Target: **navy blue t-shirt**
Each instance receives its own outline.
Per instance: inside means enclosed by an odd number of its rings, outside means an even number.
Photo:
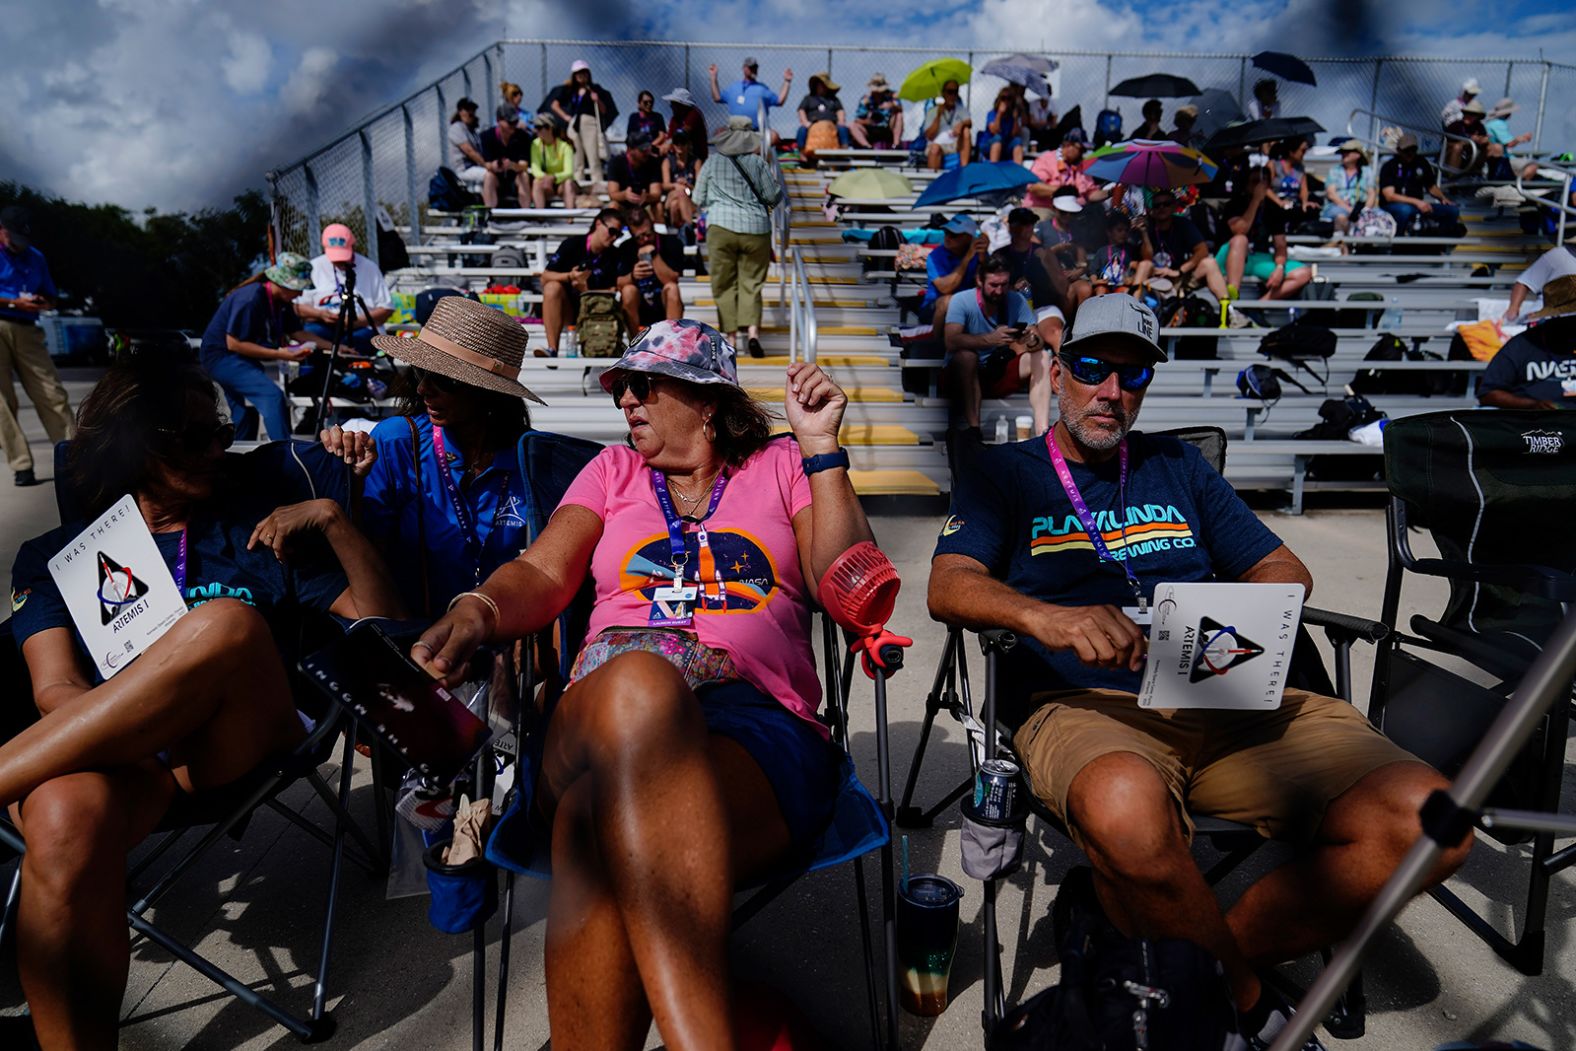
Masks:
[[[239,287],[224,298],[204,332],[201,343],[201,358],[206,365],[228,352],[226,336],[232,336],[241,341],[276,347],[283,343],[287,333],[300,327],[293,313],[287,324],[284,314],[285,307],[275,304],[269,296],[264,281]]]
[[[305,544],[303,554],[284,565],[262,544],[250,552],[245,546],[257,521],[249,516],[194,520],[189,527],[187,569],[184,596],[189,609],[218,598],[235,598],[257,609],[282,645],[289,649],[300,614],[307,611],[326,612],[348,585],[346,576],[323,545]],[[65,603],[49,571],[49,561],[89,524],[79,522],[62,526],[22,544],[12,569],[12,624],[17,645],[45,629],[69,627],[88,668],[96,667],[82,644]],[[178,558],[180,532],[154,534],[154,539],[166,565],[173,574]]]
[[[1069,461],[1070,471],[1113,557],[1129,561],[1148,599],[1157,584],[1237,579],[1281,544],[1194,447],[1172,437],[1131,434],[1125,511],[1119,499],[1117,457],[1095,467]],[[980,450],[971,470],[956,474],[951,510],[934,552],[972,557],[1018,592],[1059,606],[1134,605],[1133,592],[1119,563],[1100,561],[1056,475],[1043,437]],[[999,717],[1014,727],[1029,714],[1022,704],[1033,691],[1104,688],[1137,693],[1142,674],[1083,665],[1073,651],[1052,652],[1034,639],[1023,638],[1004,663]]]

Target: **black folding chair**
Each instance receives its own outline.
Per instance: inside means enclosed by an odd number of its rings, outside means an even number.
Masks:
[[[1568,413],[1456,409],[1395,420],[1385,430],[1386,475],[1391,496],[1388,508],[1389,560],[1381,617],[1391,631],[1377,649],[1370,716],[1390,738],[1454,777],[1576,598],[1576,548],[1568,542],[1576,509],[1576,422]],[[1543,972],[1549,882],[1576,862],[1576,842],[1555,851],[1556,831],[1525,832],[1497,826],[1494,809],[1558,813],[1572,708],[1569,702],[1555,704],[1491,797],[1478,827],[1507,845],[1531,841],[1528,885],[1519,937],[1508,937],[1443,884],[1430,892],[1500,956],[1526,976]],[[1414,615],[1405,629],[1398,623],[1402,586],[1408,574],[1448,580],[1451,594],[1438,618]],[[1411,546],[1411,530],[1427,531],[1440,551],[1437,558],[1417,557]],[[1439,665],[1440,654],[1468,662],[1487,686]]]
[[[158,825],[159,841],[129,870],[127,922],[136,934],[151,941],[306,1042],[325,1040],[334,1033],[334,1019],[326,1013],[326,988],[340,880],[346,853],[373,878],[387,871],[387,821],[378,762],[373,762],[377,827],[374,841],[348,811],[356,736],[354,723],[337,711],[323,709],[316,694],[290,672],[299,706],[318,722],[297,748],[269,759],[235,783],[195,796],[179,798]],[[322,933],[310,1008],[305,1012],[291,1012],[148,920],[146,915],[223,836],[240,839],[253,812],[265,806],[328,847],[331,853]],[[312,443],[281,441],[226,458],[225,474],[240,481],[236,490],[271,506],[322,496],[347,500],[343,466]],[[27,673],[7,621],[0,628],[0,695],[9,699],[0,721],[6,740],[38,718]],[[279,796],[298,781],[305,781],[329,808],[333,819],[325,829],[282,802]],[[65,466],[65,442],[56,451],[57,502],[64,522],[82,517]],[[0,945],[11,930],[20,891],[21,865],[18,860],[0,916]],[[20,856],[27,847],[19,830],[0,814],[0,842]],[[332,758],[336,740],[343,735],[337,792],[317,769]],[[174,859],[152,880],[139,887],[159,861]],[[197,841],[177,850],[189,833],[207,827]],[[310,626],[313,630],[338,631],[330,620]]]
[[[982,760],[997,757],[1018,761],[1009,738],[998,732],[997,719],[1002,658],[1009,658],[1019,640],[1010,630],[987,630],[976,633],[985,661],[985,698],[976,717],[969,681],[965,630],[951,627],[928,696],[919,738],[896,814],[897,825],[906,828],[930,828],[936,817],[970,791]],[[1379,641],[1387,632],[1381,623],[1305,606],[1288,678],[1294,687],[1351,700],[1350,648],[1355,641]],[[912,803],[925,752],[936,716],[945,711],[964,726],[970,767],[963,781],[927,810]],[[1222,855],[1203,873],[1208,884],[1218,884],[1267,842],[1253,826],[1204,815],[1191,815],[1197,836]],[[987,1039],[1006,1009],[995,907],[999,880],[985,880],[982,910],[985,950],[983,1025]],[[1359,977],[1355,978],[1325,1024],[1333,1036],[1356,1038],[1365,1032],[1366,1008]],[[1218,472],[1224,469],[1227,442],[1223,429],[1200,426],[1164,432],[1196,446]],[[1335,678],[1330,678],[1307,627],[1322,627],[1334,651]],[[1064,825],[1030,792],[1030,812],[1066,837]]]
[[[875,716],[879,785],[874,798],[864,789],[848,764],[836,811],[812,859],[779,872],[749,890],[732,912],[733,930],[745,924],[806,873],[853,861],[873,1046],[897,1047],[897,984],[895,966],[895,892],[890,827],[890,760],[886,713],[886,679],[901,667],[902,651],[888,652],[886,673],[875,680]],[[498,743],[497,754],[516,765],[516,782],[487,847],[487,857],[505,873],[494,1027],[494,1051],[503,1046],[516,877],[549,878],[550,868],[546,850],[537,850],[524,806],[515,806],[521,787],[530,783],[539,768],[539,749],[554,704],[568,676],[578,640],[584,637],[589,613],[589,592],[585,592],[557,621],[558,646],[547,632],[528,640],[519,673],[518,698],[510,734]],[[532,432],[522,441],[521,454],[534,505],[526,512],[529,540],[535,539],[574,475],[601,447],[578,439]],[[826,706],[822,717],[837,745],[849,749],[848,704],[855,661],[846,656],[841,634],[828,616],[820,614]],[[882,852],[882,912],[886,997],[883,1017],[864,866],[864,856],[876,848]],[[485,1003],[482,932],[478,927],[473,948],[473,1048],[483,1047]]]

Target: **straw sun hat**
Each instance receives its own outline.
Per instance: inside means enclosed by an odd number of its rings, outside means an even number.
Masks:
[[[461,296],[448,296],[438,300],[429,319],[414,339],[388,335],[375,336],[372,345],[405,363],[478,387],[528,399],[542,405],[546,403],[517,380],[524,360],[528,337],[522,326],[502,312]]]

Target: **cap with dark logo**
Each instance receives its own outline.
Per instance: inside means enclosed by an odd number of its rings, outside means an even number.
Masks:
[[[1062,351],[1069,351],[1076,347],[1087,353],[1096,342],[1112,345],[1126,345],[1147,353],[1158,363],[1167,361],[1168,357],[1157,341],[1159,324],[1151,309],[1128,294],[1115,293],[1090,298],[1079,306],[1070,337],[1062,345]]]

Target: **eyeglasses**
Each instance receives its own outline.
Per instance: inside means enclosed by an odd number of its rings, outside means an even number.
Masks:
[[[1057,356],[1079,383],[1089,386],[1099,386],[1113,373],[1117,374],[1119,386],[1125,391],[1136,392],[1144,390],[1154,378],[1155,370],[1152,366],[1115,364],[1098,358],[1063,353]]]
[[[634,372],[622,374],[610,383],[610,392],[615,403],[621,403],[626,392],[631,393],[638,402],[646,402],[654,385],[654,377],[647,373]]]
[[[209,424],[192,424],[182,429],[168,428],[156,428],[156,433],[172,440],[181,453],[191,456],[199,455],[209,450],[217,440],[220,449],[228,449],[233,442],[236,429],[234,424],[224,421],[215,421]]]

